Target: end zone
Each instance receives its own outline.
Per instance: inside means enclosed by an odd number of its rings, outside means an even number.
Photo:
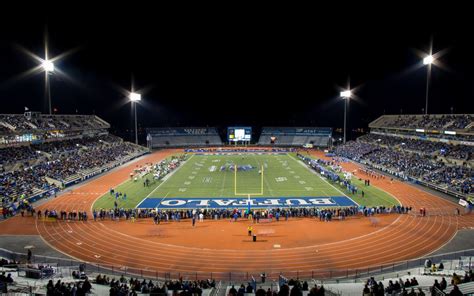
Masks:
[[[248,208],[248,198],[187,198],[177,197],[168,199],[160,198],[146,198],[136,207],[143,209],[149,208],[172,209],[184,209],[209,208],[213,209],[220,208]],[[345,196],[332,196],[330,197],[268,197],[250,198],[250,206],[260,208],[291,207],[319,207],[323,208],[332,207],[345,207],[360,206],[351,199]]]

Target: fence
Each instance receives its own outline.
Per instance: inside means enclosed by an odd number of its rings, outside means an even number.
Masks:
[[[443,261],[445,270],[458,270],[472,267],[473,262],[464,257],[469,257],[474,256],[474,249],[466,250],[435,255],[429,255],[415,259],[407,260],[361,268],[341,269],[318,269],[297,271],[284,271],[266,270],[263,266],[261,272],[183,272],[146,269],[122,266],[116,266],[104,263],[96,262],[81,262],[73,259],[43,256],[37,255],[32,256],[31,263],[38,263],[57,264],[58,267],[77,267],[79,270],[79,264],[85,264],[87,273],[97,272],[115,276],[129,276],[160,280],[171,280],[175,279],[192,280],[205,280],[210,279],[234,282],[249,282],[254,274],[266,273],[267,279],[271,280],[278,281],[281,275],[289,279],[314,279],[324,281],[334,281],[364,278],[388,273],[401,272],[411,269],[424,266],[426,260],[429,259],[434,263],[438,264]],[[26,254],[17,253],[0,248],[0,257],[22,262],[26,262]],[[469,260],[467,264],[465,260]]]

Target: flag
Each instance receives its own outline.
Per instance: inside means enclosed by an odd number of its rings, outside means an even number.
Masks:
[[[248,206],[248,209],[247,210],[249,215],[251,211],[251,203],[250,196],[249,194],[247,202]]]

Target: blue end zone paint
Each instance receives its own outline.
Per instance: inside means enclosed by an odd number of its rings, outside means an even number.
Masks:
[[[177,197],[175,198],[145,198],[136,208],[149,208],[172,209],[205,208],[248,208],[248,198],[187,198]],[[267,197],[251,198],[251,207],[256,208],[296,207],[344,207],[359,206],[354,201],[345,196],[333,196],[329,197]]]

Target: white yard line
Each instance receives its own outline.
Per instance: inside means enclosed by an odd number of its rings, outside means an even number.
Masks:
[[[224,191],[226,183],[225,184],[227,173],[228,173],[227,170],[224,170],[224,174],[223,181],[221,187],[221,194],[219,195],[223,196],[224,195]],[[220,168],[219,169],[220,171]]]
[[[316,175],[322,180],[339,192],[344,196],[350,199],[354,204],[358,205],[360,205],[343,192],[330,183],[322,177],[315,171],[309,168],[305,163],[298,159],[298,160],[295,159],[288,155],[288,157],[289,157],[298,163],[303,166],[311,172]]]
[[[103,196],[108,193],[110,193],[110,190],[109,190],[105,192],[104,193],[99,195],[92,203],[90,209],[91,214],[93,211],[93,207],[96,202]],[[113,187],[114,188],[116,188],[122,185],[130,180],[130,179],[127,178],[127,179],[122,182],[119,184]]]
[[[189,162],[190,159],[194,157],[195,154],[193,154],[193,155],[175,170],[163,178],[163,182],[160,184],[152,191],[138,204],[137,203],[136,209],[140,205],[149,197],[162,185],[174,174],[178,171]]]
[[[166,195],[161,199],[156,208],[157,210],[161,204],[166,198],[169,194],[171,192],[168,191]]]

